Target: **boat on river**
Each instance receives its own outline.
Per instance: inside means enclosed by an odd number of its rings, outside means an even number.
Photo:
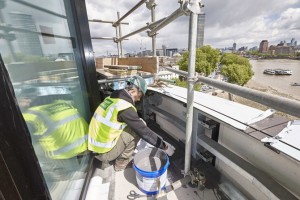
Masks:
[[[266,74],[273,75],[292,75],[292,70],[284,69],[267,69],[262,73]]]
[[[294,82],[295,83],[291,83],[291,86],[300,86],[300,83]]]

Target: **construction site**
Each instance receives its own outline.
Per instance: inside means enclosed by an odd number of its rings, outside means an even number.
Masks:
[[[300,198],[300,145],[299,141],[300,121],[300,101],[277,96],[204,76],[195,72],[196,48],[203,43],[203,27],[203,9],[204,3],[200,0],[178,0],[178,8],[164,18],[157,20],[155,16],[155,7],[160,4],[154,0],[140,0],[135,3],[129,2],[130,8],[122,15],[118,12],[118,19],[88,19],[86,2],[82,0],[65,0],[49,2],[10,0],[0,0],[0,68],[1,73],[0,89],[1,107],[0,128],[0,199],[52,199],[56,200],[133,199],[227,199],[282,199],[291,200]],[[156,40],[158,32],[181,16],[189,18],[188,43],[188,71],[181,71],[176,64],[176,59],[157,56]],[[117,160],[106,162],[100,159],[101,155],[113,150],[114,146],[124,134],[125,127],[135,120],[120,121],[120,114],[130,107],[147,131],[155,133],[156,142],[137,132],[139,140],[127,165],[121,170],[116,170]],[[151,56],[143,57],[124,57],[123,52],[122,41],[142,32],[146,32],[152,45]],[[266,109],[255,108],[222,98],[194,90],[195,84],[205,84],[210,88],[215,88],[264,105]],[[126,24],[127,17],[138,9],[145,9],[151,17],[145,26],[123,35],[121,25]],[[110,40],[115,43],[119,55],[112,57],[95,57],[92,40]],[[116,31],[115,37],[92,37],[90,33],[90,23],[109,23]],[[175,86],[173,81],[180,76],[187,80],[187,88]],[[112,96],[120,90],[129,95],[128,103]],[[276,113],[280,112],[293,116],[292,120]],[[108,125],[95,135],[93,130]],[[89,147],[93,145],[100,146],[100,152]],[[109,140],[118,133],[118,137]],[[123,107],[118,110],[117,105]],[[101,150],[111,148],[105,152]]]

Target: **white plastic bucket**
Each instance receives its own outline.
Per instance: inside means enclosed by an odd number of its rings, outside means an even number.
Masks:
[[[156,148],[148,148],[140,151],[135,155],[134,160],[134,164],[133,166],[136,172],[136,178],[139,189],[143,192],[148,195],[154,195],[158,193],[160,184],[160,189],[164,189],[167,179],[167,169],[169,165],[169,159],[167,155],[163,150]]]

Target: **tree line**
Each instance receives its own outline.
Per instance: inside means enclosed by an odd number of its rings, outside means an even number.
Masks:
[[[197,49],[196,52],[196,56],[195,71],[205,76],[209,76],[213,71],[220,70],[220,73],[227,78],[227,81],[231,83],[240,85],[244,85],[251,79],[254,74],[252,67],[248,59],[233,53],[226,53],[221,55],[219,50],[207,45]],[[177,63],[182,71],[187,71],[188,65],[189,52],[185,52],[182,57]]]

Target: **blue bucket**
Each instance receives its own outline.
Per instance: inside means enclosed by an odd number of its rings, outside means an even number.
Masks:
[[[164,189],[166,184],[167,178],[167,169],[169,165],[169,159],[167,155],[163,150],[156,148],[148,148],[140,151],[135,155],[133,168],[135,169],[136,173],[136,178],[138,185],[139,189],[143,192],[148,195],[154,195],[158,193],[160,184],[160,189]]]

